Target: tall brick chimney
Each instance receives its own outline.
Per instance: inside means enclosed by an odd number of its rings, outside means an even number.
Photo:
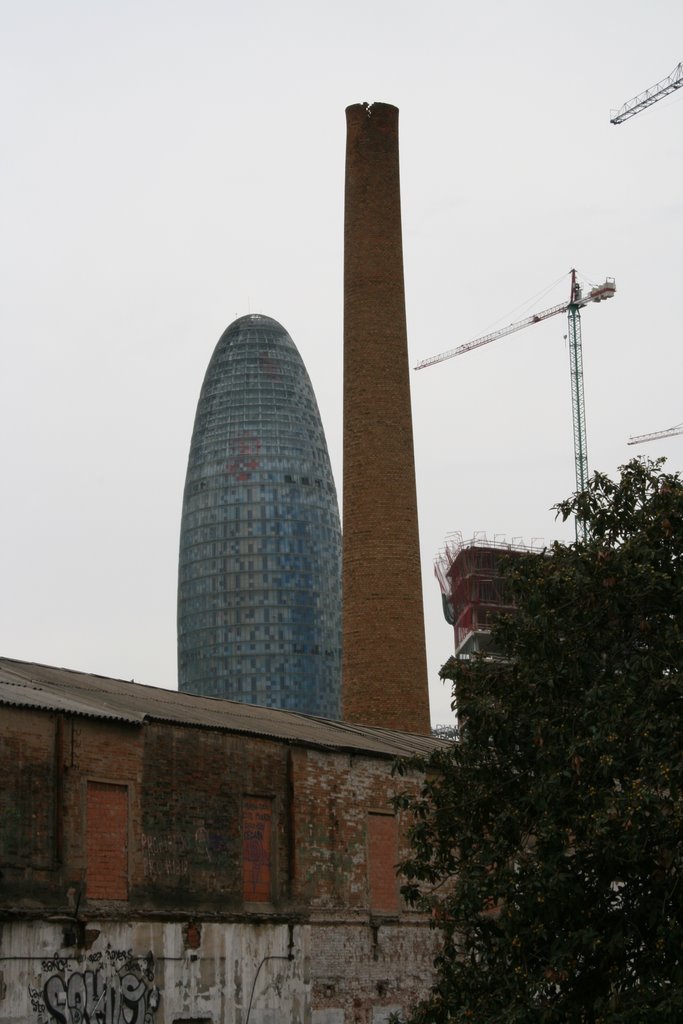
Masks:
[[[398,109],[386,103],[356,104],[347,108],[344,281],[344,465],[343,488],[343,636],[342,703],[344,720],[423,734],[430,730],[405,307],[400,202],[398,142]]]

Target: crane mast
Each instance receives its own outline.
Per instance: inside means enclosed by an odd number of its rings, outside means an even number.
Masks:
[[[683,86],[683,62],[680,62],[667,77],[625,103],[618,111],[614,112],[614,116],[610,119],[610,123],[617,125],[622,123]]]
[[[576,281],[576,272],[573,268],[571,284],[571,300],[567,308],[568,316],[568,333],[570,366],[573,430],[576,489],[580,493],[586,489],[588,481],[588,466],[582,352],[580,305],[581,290]]]

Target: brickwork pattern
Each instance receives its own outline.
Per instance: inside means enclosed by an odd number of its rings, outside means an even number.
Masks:
[[[398,109],[385,103],[355,105],[347,108],[344,262],[344,462],[343,525],[343,644],[342,699],[344,720],[426,734],[430,728],[405,308],[401,222],[398,141]]]
[[[272,848],[272,835],[273,813],[272,800],[265,798],[247,797],[243,800],[242,823],[242,837],[243,891],[245,900],[252,902],[270,902],[272,895],[272,869],[273,865]]]
[[[128,791],[126,786],[87,782],[87,894],[89,899],[128,900]]]
[[[141,829],[144,859],[139,896],[147,905],[164,905],[171,901],[177,908],[211,908],[215,912],[241,911],[243,904],[243,865],[242,822],[243,804],[250,799],[267,799],[272,807],[272,853],[279,870],[270,887],[272,906],[280,908],[289,896],[290,848],[287,831],[289,793],[287,785],[288,748],[271,741],[216,732],[156,724],[148,726],[144,754],[144,786]]]
[[[421,926],[414,924],[400,926],[382,922],[373,929],[352,924],[321,926],[316,928],[311,950],[311,974],[314,979],[311,1004],[320,1012],[326,1009],[331,1012],[341,1009],[341,1020],[348,1024],[371,1024],[376,1018],[385,1019],[392,1007],[398,1006],[405,1012],[423,998],[433,973],[433,961],[437,952],[438,934],[424,921]],[[381,1016],[381,1010],[386,1007],[386,1013]]]
[[[46,872],[55,867],[57,856],[55,841],[55,818],[53,772],[56,734],[54,722],[46,715],[37,716],[30,712],[0,707],[0,840],[0,868],[17,868],[34,884],[39,885]]]
[[[399,909],[398,882],[396,875],[397,851],[397,829],[395,817],[385,814],[369,813],[367,823],[368,832],[367,847],[370,907],[373,912],[397,914]]]
[[[395,864],[408,854],[405,823],[400,815],[393,817],[392,796],[401,790],[418,786],[418,777],[392,778],[387,761],[337,753],[323,753],[310,750],[292,752],[292,780],[296,797],[293,809],[297,857],[294,896],[298,901],[316,910],[346,908],[354,913],[373,910],[370,893],[371,882],[368,865],[368,818],[387,816],[393,833],[393,851],[390,858],[387,847],[376,849],[390,866],[396,897],[395,914],[405,913],[407,909],[398,896],[398,882],[395,876]]]
[[[55,740],[59,716],[3,708],[3,749],[23,752],[15,767],[6,759],[3,796],[14,807],[25,776],[42,779],[41,800],[49,814],[30,804],[19,817],[0,817],[0,848],[3,885],[0,908],[44,906],[55,912],[72,908],[77,899],[88,913],[112,912],[122,915],[168,912],[212,916],[244,913],[244,808],[268,806],[271,813],[269,904],[273,912],[313,913],[330,911],[366,915],[372,912],[368,866],[368,817],[392,815],[391,796],[401,788],[419,783],[417,779],[392,778],[388,759],[288,746],[277,741],[162,723],[149,723],[142,727],[64,716],[61,765],[55,764]],[[407,853],[404,824],[397,817],[398,846],[390,866]],[[63,843],[59,858],[54,827],[58,808],[63,819]],[[127,892],[111,884],[112,873],[127,878]],[[100,901],[127,899],[127,906],[99,908]],[[103,844],[102,839],[113,821],[115,838]],[[399,900],[396,913],[408,912]],[[113,863],[117,853],[128,862]]]

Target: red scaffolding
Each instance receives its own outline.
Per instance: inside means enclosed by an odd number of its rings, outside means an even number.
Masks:
[[[445,618],[454,627],[455,655],[465,657],[475,652],[489,650],[491,626],[495,616],[513,611],[514,607],[501,573],[501,559],[532,553],[540,553],[545,549],[537,544],[526,545],[516,538],[510,542],[498,539],[488,540],[485,534],[476,534],[472,539],[465,541],[459,532],[449,536],[444,547],[435,560],[435,573],[441,588]]]

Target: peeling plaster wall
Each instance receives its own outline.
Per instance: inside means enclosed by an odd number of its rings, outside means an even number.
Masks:
[[[176,1021],[219,1021],[225,1024],[244,1024],[253,990],[250,1024],[273,1019],[305,1020],[304,1009],[309,999],[310,983],[304,976],[308,963],[309,929],[294,928],[292,935],[292,960],[288,960],[290,931],[287,925],[211,924],[202,927],[201,944],[195,949],[189,947],[181,925],[174,923],[98,923],[99,934],[88,948],[64,948],[62,926],[16,922],[2,926],[0,965],[4,981],[4,998],[0,998],[0,1020],[6,1024],[136,1024],[171,1024]]]
[[[306,1024],[378,1024],[396,1009],[406,1009],[423,990],[433,954],[433,934],[422,927],[406,928],[352,924],[305,925],[232,923],[200,925],[198,936],[179,923],[142,922],[120,923],[100,921],[97,928],[88,929],[84,947],[64,947],[64,924],[17,922],[0,925],[0,1024],[176,1024],[180,1022],[235,1024],[280,1024],[283,1020]]]

